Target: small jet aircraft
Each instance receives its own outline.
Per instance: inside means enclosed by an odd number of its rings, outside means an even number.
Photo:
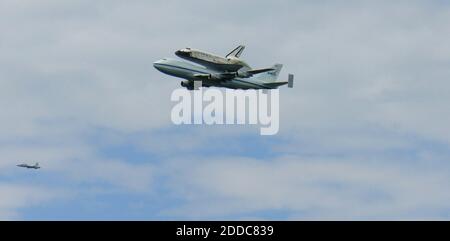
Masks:
[[[39,163],[34,164],[36,165],[21,164],[17,165],[19,167],[30,169],[40,169],[41,167],[40,168]]]
[[[181,58],[188,60],[197,64],[191,63],[174,59],[166,58],[157,61],[153,64],[156,69],[166,74],[186,80],[181,82],[181,86],[190,90],[194,90],[194,81],[202,81],[202,86],[207,87],[222,87],[234,89],[274,89],[287,84],[289,88],[293,88],[294,75],[289,74],[288,81],[277,81],[277,78],[283,66],[282,64],[276,64],[270,68],[253,69],[244,61],[239,58],[246,47],[241,45],[236,48],[224,57],[219,56],[194,49],[187,48],[176,51],[175,54]]]

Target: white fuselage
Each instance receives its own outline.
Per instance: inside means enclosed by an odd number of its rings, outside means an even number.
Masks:
[[[228,71],[232,72],[237,71],[241,69],[245,70],[246,69],[250,69],[250,66],[246,63],[238,58],[230,57],[226,58],[209,53],[202,51],[194,49],[189,48],[185,48],[177,51],[174,53],[179,57],[201,65],[215,70]]]
[[[206,87],[214,86],[217,87],[222,87],[234,89],[273,89],[264,82],[257,77],[245,78],[235,78],[230,80],[224,81],[205,80],[196,78],[195,75],[198,74],[216,74],[220,73],[220,71],[193,64],[183,61],[172,59],[165,58],[154,62],[154,67],[160,71],[166,74],[187,80],[189,82],[182,82],[182,86],[187,87],[184,85],[193,84],[193,81],[200,80],[202,81],[202,85]]]

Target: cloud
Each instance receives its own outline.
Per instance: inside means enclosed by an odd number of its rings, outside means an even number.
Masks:
[[[181,160],[176,164],[180,166],[173,184],[179,195],[185,197],[186,205],[167,212],[176,217],[186,217],[202,219],[233,219],[237,216],[248,215],[254,217],[255,213],[268,212],[286,212],[289,219],[356,219],[360,220],[377,219],[392,219],[405,218],[426,219],[432,217],[449,218],[445,215],[449,210],[448,203],[450,196],[444,190],[449,180],[447,172],[435,167],[431,168],[423,168],[425,163],[412,167],[406,167],[396,160],[366,160],[362,158],[348,159],[321,159],[290,157],[285,157],[265,162],[255,159],[227,158],[216,160]]]
[[[22,185],[24,184],[15,184],[0,182],[0,220],[5,220],[20,219],[21,217],[19,210],[26,208],[31,208],[55,201],[59,199],[67,198],[67,194],[61,190],[56,190],[41,186],[32,184]]]
[[[406,116],[427,116],[425,108],[416,105],[418,101],[427,106],[429,111],[440,110],[445,116],[447,112],[438,104],[448,102],[447,96],[440,92],[449,88],[445,81],[448,71],[443,67],[449,60],[444,53],[448,51],[449,45],[445,42],[447,22],[442,20],[450,17],[447,10],[434,9],[429,5],[414,4],[407,7],[397,3],[366,4],[364,3],[319,20],[324,25],[311,31],[307,31],[302,28],[292,33],[291,44],[285,45],[293,53],[297,53],[297,63],[291,62],[298,69],[297,78],[296,98],[287,92],[288,97],[284,98],[284,103],[288,102],[283,111],[292,118],[284,124],[295,124],[305,128],[343,128],[354,125],[383,124],[388,125],[393,122],[406,126],[417,120]],[[397,116],[387,114],[386,106],[398,102],[408,105],[394,107],[404,119],[397,120]],[[405,130],[422,134],[420,129],[409,126]],[[447,127],[437,120],[429,120],[443,129]],[[289,112],[296,104],[298,112]],[[419,23],[413,19],[428,19]],[[367,11],[368,6],[373,7],[373,11]],[[294,118],[302,121],[293,122]]]
[[[106,184],[114,189],[117,189],[128,192],[143,192],[150,193],[153,182],[154,174],[153,168],[151,165],[143,164],[132,164],[117,160],[100,160],[88,159],[86,160],[78,160],[71,162],[65,162],[64,165],[59,167],[59,171],[67,175],[77,182],[84,183],[88,183],[92,185]]]

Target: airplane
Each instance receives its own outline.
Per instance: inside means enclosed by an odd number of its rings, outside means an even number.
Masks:
[[[34,164],[36,165],[21,164],[20,164],[16,166],[21,167],[29,169],[40,169],[41,167],[40,168],[39,163]]]
[[[196,64],[169,58],[164,58],[153,63],[154,67],[163,73],[176,77],[181,78],[186,80],[181,82],[181,86],[190,90],[194,90],[194,81],[202,81],[202,87],[223,87],[233,89],[274,89],[287,84],[289,88],[293,88],[294,75],[289,74],[288,81],[277,81],[277,78],[283,66],[282,64],[276,64],[270,68],[257,69],[253,69],[244,61],[239,58],[243,51],[245,46],[240,45],[228,54],[225,58],[198,50],[189,48],[182,49],[175,52],[177,56],[195,63]]]

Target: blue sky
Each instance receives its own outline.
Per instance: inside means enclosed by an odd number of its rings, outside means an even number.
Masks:
[[[442,1],[179,1],[27,1],[4,0],[0,4],[0,109],[0,220],[7,220],[239,220],[246,219],[307,220],[450,219],[450,113],[449,109],[450,45],[450,6]],[[175,50],[189,46],[224,55],[241,43],[247,46],[242,57],[254,67],[266,67],[278,62],[285,64],[279,78],[287,78],[287,72],[296,74],[295,89],[283,88],[280,92],[280,133],[275,136],[260,136],[257,126],[174,126],[170,120],[170,93],[179,86],[179,80],[160,74],[151,64],[162,57],[174,57]],[[15,165],[22,161],[40,162],[43,168],[37,172],[19,169]]]

